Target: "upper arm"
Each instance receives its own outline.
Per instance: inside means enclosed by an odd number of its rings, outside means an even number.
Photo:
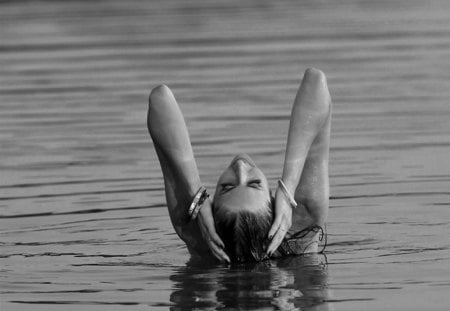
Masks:
[[[158,157],[164,177],[165,190],[167,203],[173,224],[182,223],[186,220],[187,213],[187,209],[195,193],[201,185],[199,176],[187,129],[182,113],[170,89],[167,86],[163,85],[152,90],[149,99],[149,106],[147,122],[149,132],[153,141]]]

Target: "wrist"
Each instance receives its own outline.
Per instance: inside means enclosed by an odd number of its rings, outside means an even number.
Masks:
[[[188,210],[188,214],[189,218],[191,221],[196,219],[203,205],[207,200],[209,196],[205,187],[204,186],[200,186],[198,190],[196,192],[190,205]]]
[[[284,174],[283,175],[280,179],[284,184],[286,188],[289,192],[290,193],[295,193],[296,187],[297,189],[298,181],[296,180],[297,179],[290,176],[286,177],[285,178]],[[279,189],[279,185],[278,183],[278,187]]]
[[[291,160],[285,159],[284,165],[281,178],[286,186],[287,189],[292,193],[294,193],[300,181],[302,168],[304,163],[305,159],[301,158],[299,158],[295,160]]]
[[[279,179],[278,182],[278,190],[280,190],[280,193],[289,204],[290,205],[292,209],[295,209],[297,207],[297,203],[293,194],[294,192],[287,187],[284,182],[283,179]]]

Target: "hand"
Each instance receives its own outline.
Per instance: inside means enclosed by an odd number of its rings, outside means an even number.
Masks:
[[[271,227],[268,234],[268,238],[271,242],[266,251],[266,254],[270,257],[274,251],[278,248],[292,224],[292,208],[281,189],[278,188],[276,192],[275,199],[275,218]]]
[[[230,259],[224,251],[224,244],[216,232],[212,212],[211,202],[210,199],[206,199],[198,215],[197,220],[201,232],[203,237],[214,256],[220,261],[230,263]]]

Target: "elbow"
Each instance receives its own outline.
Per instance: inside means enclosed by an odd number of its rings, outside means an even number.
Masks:
[[[149,96],[149,102],[147,118],[147,124],[149,131],[150,129],[151,119],[158,119],[158,115],[164,114],[163,112],[167,109],[167,105],[174,102],[174,96],[169,87],[163,84],[152,89]]]
[[[169,97],[173,96],[171,91],[169,87],[164,84],[162,84],[152,89],[149,96],[149,106],[156,105],[161,102],[165,102],[164,98],[165,100]]]
[[[331,98],[328,87],[327,82],[327,77],[321,70],[313,68],[309,68],[305,71],[302,83],[302,88],[306,89],[310,94],[314,94],[313,96],[314,100],[305,102],[312,105],[311,108],[314,111],[321,114],[323,117],[327,117],[329,115],[331,108]]]
[[[324,72],[316,68],[311,67],[307,69],[306,68],[304,75],[304,80],[315,84],[325,84],[326,86],[327,81],[326,76]]]
[[[307,210],[312,220],[312,222],[318,225],[323,226],[323,225],[326,221],[328,216],[329,202],[328,198],[323,197],[321,198],[313,198],[307,199],[304,203]]]

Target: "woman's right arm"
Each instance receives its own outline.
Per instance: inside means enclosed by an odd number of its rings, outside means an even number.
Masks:
[[[211,201],[208,199],[204,202],[196,221],[189,221],[188,212],[190,203],[198,190],[202,185],[193,153],[185,121],[173,94],[167,86],[163,85],[152,90],[149,99],[149,106],[147,122],[149,132],[153,141],[163,173],[167,205],[172,223],[177,233],[186,243],[189,249],[209,249],[218,260],[230,262],[223,249],[223,244],[215,229],[211,208]]]

